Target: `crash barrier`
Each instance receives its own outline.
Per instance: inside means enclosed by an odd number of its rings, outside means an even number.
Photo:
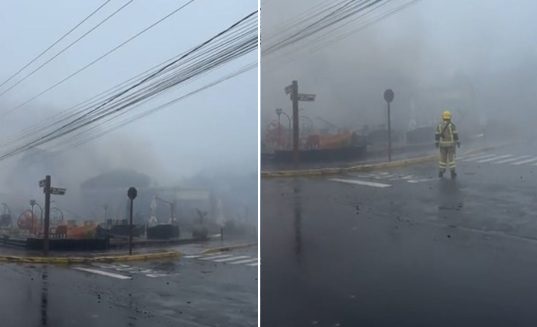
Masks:
[[[142,261],[154,260],[173,259],[182,257],[182,253],[177,251],[165,251],[161,252],[157,252],[141,254],[125,255],[112,255],[88,257],[63,256],[59,257],[31,256],[22,256],[0,255],[0,262],[19,263],[48,264],[78,264],[100,262],[108,263],[113,262]]]
[[[439,155],[435,154],[415,158],[399,160],[388,162],[365,164],[361,164],[353,166],[345,167],[321,168],[317,169],[295,170],[271,171],[262,171],[260,176],[264,178],[289,177],[310,177],[319,176],[336,175],[354,172],[362,172],[387,169],[396,168],[437,160],[438,156]],[[495,147],[485,147],[483,148],[475,149],[464,152],[464,155],[467,155],[493,149]]]

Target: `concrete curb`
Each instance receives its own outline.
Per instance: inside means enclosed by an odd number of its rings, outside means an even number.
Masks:
[[[182,256],[182,253],[177,251],[164,251],[166,252],[148,253],[144,254],[124,255],[101,256],[93,257],[54,257],[8,256],[6,255],[0,256],[0,262],[17,263],[50,264],[75,264],[99,262],[104,262],[108,263],[112,262],[141,261],[156,260],[178,258]]]
[[[412,165],[436,160],[439,155],[429,155],[420,157],[387,162],[368,164],[363,164],[347,167],[322,168],[318,169],[296,170],[272,171],[262,171],[261,176],[262,178],[308,177],[320,176],[337,175],[352,172],[362,172],[380,170],[404,167]],[[483,151],[494,149],[496,147],[488,146],[467,151],[462,154],[467,155]]]
[[[245,244],[240,244],[232,245],[221,247],[207,249],[201,252],[201,254],[208,254],[212,253],[228,251],[236,249],[245,248],[258,245],[256,244],[258,243],[243,243]]]

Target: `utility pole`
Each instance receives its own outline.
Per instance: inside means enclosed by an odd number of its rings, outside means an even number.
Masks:
[[[43,187],[43,190],[45,194],[45,212],[43,240],[43,246],[44,256],[48,256],[49,248],[49,239],[50,217],[50,198],[51,194],[60,195],[65,195],[66,190],[65,188],[51,187],[51,179],[50,175],[46,175],[45,179],[39,181],[39,187]],[[38,203],[33,202],[32,206]]]
[[[51,183],[51,179],[50,175],[46,175],[45,182],[44,190],[45,194],[45,206],[44,229],[44,237],[43,241],[44,243],[44,256],[48,256],[49,248],[49,237],[50,215],[50,203]]]
[[[291,84],[284,88],[285,93],[290,95],[290,98],[292,102],[292,107],[293,113],[292,112],[293,127],[293,159],[295,166],[298,166],[299,160],[299,112],[298,101],[315,101],[315,94],[300,94],[298,91],[298,83],[295,79]]]
[[[299,124],[298,91],[298,83],[296,80],[292,82],[291,95],[293,114],[293,161],[296,166],[299,162]]]

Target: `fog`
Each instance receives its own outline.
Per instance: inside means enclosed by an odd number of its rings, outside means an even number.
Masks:
[[[537,3],[530,1],[503,2],[499,1],[429,1],[416,2],[398,12],[349,35],[343,39],[338,38],[369,20],[360,19],[329,35],[328,40],[321,37],[326,30],[277,52],[262,57],[262,107],[261,118],[263,127],[277,119],[274,108],[281,108],[291,114],[291,102],[282,89],[294,80],[298,80],[300,92],[317,94],[316,102],[300,102],[301,114],[314,120],[317,129],[327,127],[320,117],[342,128],[358,130],[364,126],[377,127],[386,123],[386,106],[382,94],[389,87],[396,93],[392,106],[392,128],[405,131],[414,127],[431,126],[438,121],[443,110],[451,110],[454,115],[454,122],[464,131],[463,135],[477,134],[490,123],[500,122],[498,135],[509,134],[516,130],[518,136],[525,138],[535,134],[534,122],[537,117],[535,91],[537,84],[537,46],[533,32],[537,27],[533,14],[537,8]],[[275,35],[290,35],[298,28],[285,28],[305,11],[322,3],[322,1],[296,1],[291,3],[279,0],[263,1],[262,22],[262,50],[273,44]],[[409,1],[392,1],[391,8]]]
[[[64,210],[69,219],[103,219],[103,205],[109,205],[111,218],[124,219],[127,187],[134,186],[146,192],[146,199],[156,195],[173,197],[158,189],[204,188],[222,198],[218,191],[224,183],[236,192],[227,195],[224,206],[237,206],[236,211],[229,209],[228,217],[243,215],[245,205],[249,208],[248,223],[256,223],[257,198],[247,197],[249,203],[243,204],[244,190],[256,193],[258,181],[250,177],[257,172],[257,68],[198,93],[157,112],[81,145],[72,142],[77,133],[16,156],[0,161],[1,202],[8,203],[15,217],[28,206],[29,199],[44,200],[38,181],[50,173],[53,186],[68,188],[65,196],[53,196],[56,206]],[[236,0],[223,3],[197,1],[80,74],[24,106],[12,109],[78,69],[187,2],[134,2],[86,37],[17,86],[0,97],[1,154],[9,152],[26,129],[40,126],[69,108],[201,43],[257,9],[257,0]],[[30,1],[0,3],[0,28],[3,41],[0,45],[0,83],[5,80],[99,6],[104,1],[38,3]],[[191,92],[256,60],[258,55],[254,52],[160,94],[134,111],[139,113]],[[119,171],[148,176],[148,185],[135,185],[134,181],[124,180],[110,188],[116,196],[106,202],[98,197],[88,197],[81,186],[90,179]],[[2,91],[125,3],[112,1],[55,48],[52,52],[2,88]],[[137,209],[143,216],[147,214],[150,202],[140,199]],[[193,181],[202,177],[209,179],[202,187]],[[235,176],[236,180],[218,180],[221,175]],[[97,127],[94,132],[99,133],[105,128]],[[188,211],[189,218],[196,213]]]

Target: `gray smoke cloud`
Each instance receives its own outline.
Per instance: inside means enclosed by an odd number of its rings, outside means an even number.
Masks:
[[[325,44],[319,41],[322,33],[274,55],[269,55],[263,59],[262,74],[262,125],[277,119],[274,109],[280,107],[290,114],[292,105],[282,89],[293,80],[298,80],[301,92],[318,94],[315,102],[303,102],[301,114],[313,118],[317,127],[324,127],[318,116],[342,127],[357,129],[364,125],[379,126],[386,122],[386,105],[382,97],[383,91],[391,87],[395,92],[395,99],[392,105],[392,123],[395,129],[405,130],[414,124],[429,125],[438,120],[441,112],[446,109],[453,110],[455,122],[470,133],[490,121],[502,122],[506,130],[517,129],[522,136],[532,131],[532,122],[536,117],[534,92],[537,82],[534,72],[537,67],[537,48],[532,34],[537,24],[531,15],[537,8],[533,1],[520,1],[509,3],[494,1],[419,1],[399,12],[337,42]],[[267,1],[262,14],[264,27],[262,37],[268,46],[274,33],[291,33],[294,29],[284,30],[278,28],[320,2],[298,1],[290,5],[286,1]],[[359,25],[359,21],[332,35],[330,39],[335,39]],[[392,1],[394,5],[405,1]]]

